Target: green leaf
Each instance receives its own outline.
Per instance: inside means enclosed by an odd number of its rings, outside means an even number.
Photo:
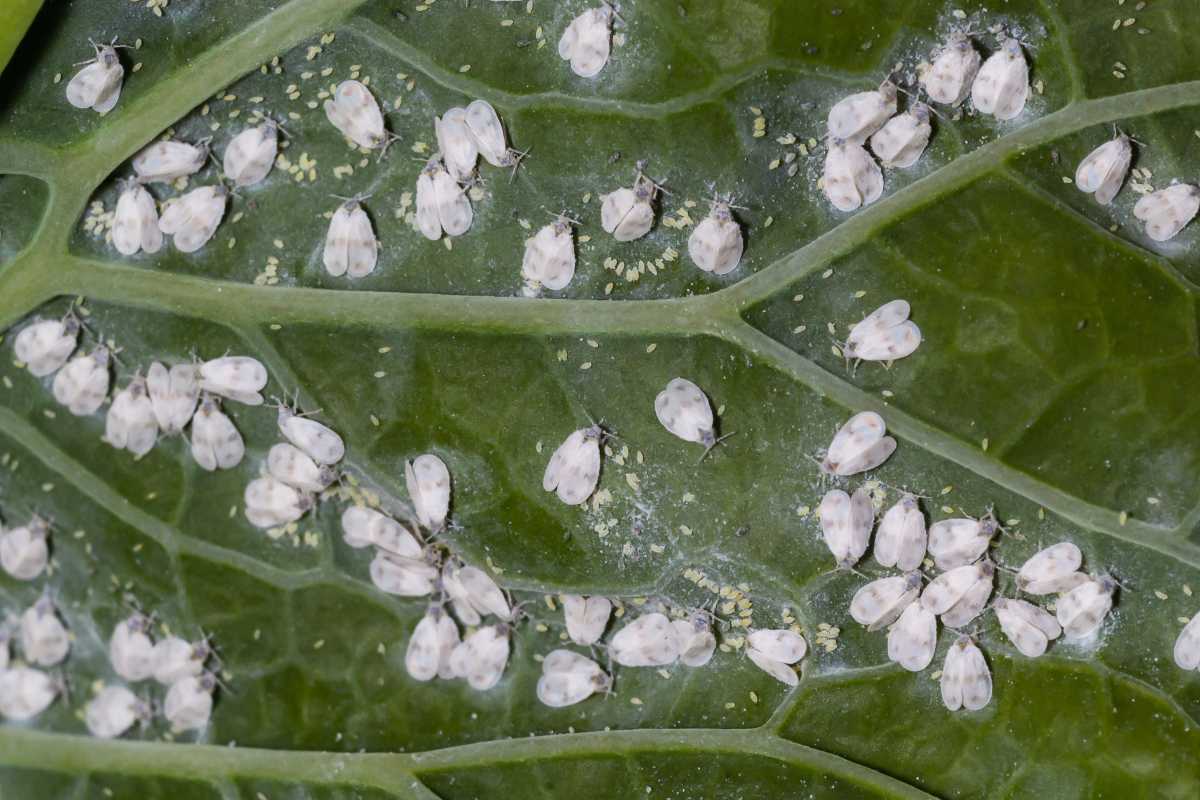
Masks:
[[[272,410],[228,404],[248,451],[239,468],[213,474],[197,468],[183,438],[165,438],[141,461],[102,442],[103,416],[74,418],[10,356],[0,368],[0,495],[8,526],[36,511],[54,517],[52,571],[43,582],[0,578],[0,609],[19,613],[49,584],[74,638],[65,673],[73,690],[30,724],[0,724],[0,794],[6,797],[336,798],[613,797],[1194,797],[1200,778],[1200,683],[1172,663],[1171,645],[1200,602],[1200,438],[1196,224],[1165,245],[1149,241],[1132,215],[1133,186],[1104,209],[1067,182],[1081,158],[1119,127],[1137,138],[1138,182],[1161,187],[1194,174],[1200,117],[1190,4],[1015,0],[994,8],[926,2],[711,0],[626,4],[612,60],[597,80],[576,79],[555,52],[560,32],[589,2],[365,3],[332,0],[253,2],[87,3],[53,2],[36,16],[0,86],[0,323],[12,330],[82,299],[89,348],[99,335],[122,347],[116,386],[150,363],[245,352],[268,365],[272,395],[295,394],[347,440],[346,474],[397,514],[407,505],[403,461],[433,451],[450,465],[455,491],[446,545],[527,603],[503,680],[486,693],[456,681],[413,682],[404,671],[404,649],[426,603],[384,596],[368,580],[369,554],[344,546],[338,524],[342,501],[328,498],[291,533],[273,539],[244,521],[241,495],[278,435]],[[1007,529],[992,548],[999,563],[1015,567],[1044,544],[1075,541],[1091,571],[1113,570],[1125,585],[1097,640],[1056,643],[1039,660],[1021,657],[986,613],[972,629],[992,668],[995,697],[983,712],[946,712],[933,676],[954,636],[944,630],[933,667],[914,675],[887,661],[885,634],[865,632],[845,610],[862,577],[833,569],[812,511],[828,487],[812,461],[849,414],[878,410],[900,446],[873,477],[890,505],[904,488],[921,494],[930,521],[994,508]],[[917,166],[887,172],[883,199],[851,215],[833,212],[816,187],[824,152],[798,146],[823,135],[826,109],[840,96],[872,87],[900,61],[908,72],[955,26],[981,31],[994,23],[1016,28],[1027,41],[1036,91],[1018,120],[944,116]],[[794,618],[811,646],[792,691],[743,658],[736,626],[705,668],[617,669],[615,692],[560,710],[536,702],[539,658],[563,643],[560,591],[613,596],[631,617],[647,597],[773,628]],[[188,141],[212,135],[217,155],[256,109],[284,119],[287,164],[235,197],[214,239],[198,252],[121,257],[103,235],[132,155],[168,130]],[[161,719],[112,743],[88,738],[80,713],[98,682],[114,682],[105,645],[129,594],[182,635],[212,634],[224,682],[206,732],[172,737]],[[513,178],[484,166],[471,231],[447,244],[425,241],[405,219],[436,114],[477,97],[492,101],[527,160]],[[591,415],[615,428],[600,478],[603,504],[569,509],[539,487],[551,450]],[[849,370],[829,346],[867,313],[896,296],[909,300],[925,341],[911,358]],[[368,77],[399,140],[381,160],[350,150],[320,111],[321,92],[353,74]],[[364,193],[382,248],[378,269],[358,282],[326,275],[320,256],[333,195]],[[747,248],[740,268],[723,278],[698,271],[686,256],[687,223],[704,215],[710,184],[738,195]],[[580,218],[577,275],[563,292],[522,297],[522,242],[561,208]],[[707,390],[730,438],[705,460],[656,422],[652,398],[678,374]],[[630,181],[639,158],[670,192],[651,235],[620,245],[598,227],[600,194]],[[126,81],[118,107],[104,117],[66,104],[63,89],[95,39],[122,41]],[[0,64],[38,4],[10,2],[0,14]],[[840,629],[831,648],[815,641],[822,624]],[[211,164],[191,184],[218,180]]]

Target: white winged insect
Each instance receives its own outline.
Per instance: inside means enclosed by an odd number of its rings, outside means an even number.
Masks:
[[[163,236],[158,224],[159,220],[156,201],[149,191],[135,181],[124,181],[114,214],[111,236],[114,247],[123,255],[134,255],[140,250],[150,254],[158,252],[162,248]]]
[[[1124,134],[1118,134],[1111,140],[1102,144],[1089,153],[1080,163],[1075,174],[1075,184],[1078,189],[1086,193],[1092,193],[1097,203],[1108,206],[1118,193],[1128,173],[1132,158],[1132,140]]]
[[[287,440],[310,456],[317,464],[331,466],[341,461],[345,454],[344,441],[334,430],[304,414],[298,414],[285,405],[280,404],[277,416],[277,425],[281,433]]]
[[[224,215],[229,191],[222,184],[198,187],[180,196],[167,201],[158,222],[160,231],[165,234],[173,236],[174,245],[179,252],[191,253],[200,249],[214,234]]]
[[[110,379],[109,369],[110,351],[106,346],[100,345],[88,354],[78,356],[67,363],[55,376],[52,386],[52,392],[57,402],[66,407],[74,416],[87,416],[96,412],[108,395]]]
[[[475,170],[479,152],[479,147],[467,123],[467,110],[460,107],[449,108],[440,118],[435,116],[434,125],[438,148],[446,168],[456,180],[465,182],[470,179]]]
[[[600,472],[600,441],[605,432],[598,424],[575,431],[556,449],[548,464],[543,477],[543,490],[555,492],[561,501],[569,505],[581,505],[595,492]]]
[[[522,275],[525,280],[555,291],[565,288],[575,275],[576,259],[572,220],[561,213],[554,221],[544,226],[533,236],[526,240],[522,266]]]
[[[705,446],[705,455],[720,442],[732,434],[717,438],[714,429],[714,417],[711,405],[705,393],[693,382],[684,378],[678,377],[670,380],[665,389],[656,396],[654,407],[658,420],[668,431],[684,441],[699,443]]]
[[[507,136],[504,127],[494,107],[486,101],[477,99],[470,103],[465,110],[465,121],[470,133],[475,140],[479,154],[492,166],[505,168],[510,167],[515,168],[525,154],[508,147]]]
[[[852,496],[839,489],[830,490],[823,498],[818,508],[818,515],[825,543],[834,557],[839,569],[851,569],[864,555],[868,546],[874,521],[874,510],[870,495],[865,489],[859,488]]]
[[[511,628],[506,624],[497,624],[476,629],[467,635],[452,652],[450,658],[450,670],[454,676],[464,678],[472,688],[478,691],[485,691],[494,687],[502,677],[509,656]]]
[[[565,623],[568,635],[573,642],[579,645],[589,646],[594,644],[602,637],[612,612],[612,603],[608,598],[599,596],[586,597],[578,595],[564,595],[560,597],[563,607]]]
[[[278,150],[278,135],[279,125],[275,120],[267,118],[258,125],[245,129],[234,137],[226,147],[223,160],[223,172],[238,187],[249,186],[261,182],[269,173],[275,161]]]
[[[199,368],[199,386],[203,391],[245,404],[254,406],[261,405],[263,401],[261,391],[267,383],[268,375],[266,368],[257,359],[247,356],[224,356],[204,362]]]
[[[896,440],[886,435],[886,426],[881,416],[875,412],[865,411],[852,416],[836,433],[820,465],[822,472],[842,477],[846,477],[877,468],[896,450]]]
[[[254,526],[265,529],[282,526],[300,519],[314,504],[311,495],[286,484],[269,474],[255,479],[248,484],[244,492],[245,516]]]
[[[613,236],[616,241],[623,242],[636,240],[647,234],[653,226],[655,214],[654,204],[660,188],[658,184],[644,174],[645,162],[639,161],[637,165],[637,173],[633,187],[622,187],[601,196],[602,203],[601,212],[602,228]]]
[[[243,439],[231,420],[222,411],[218,400],[211,396],[205,395],[191,421],[191,452],[196,463],[202,468],[210,472],[218,469],[229,469],[238,465],[244,456],[245,448]]]
[[[920,572],[912,571],[903,575],[883,577],[870,582],[859,589],[852,598],[849,608],[850,616],[871,631],[886,627],[896,620],[910,604],[917,599],[921,592],[922,578]]]
[[[440,580],[440,587],[449,599],[456,616],[466,626],[476,626],[480,624],[482,617],[472,604],[467,590],[459,579],[460,565],[448,561],[442,568]]]
[[[507,596],[491,577],[481,569],[470,566],[463,566],[455,571],[458,582],[464,590],[466,599],[480,615],[493,615],[505,621],[511,621],[513,617],[513,610]]]
[[[151,620],[138,612],[116,624],[110,638],[108,652],[111,665],[116,673],[125,680],[132,682],[145,680],[153,676],[156,663],[154,644],[150,636]]]
[[[838,211],[849,212],[874,202],[882,195],[884,186],[882,173],[878,164],[861,144],[835,139],[830,142],[825,158],[821,186],[827,199]]]
[[[570,62],[571,69],[577,76],[588,78],[596,76],[605,66],[610,56],[613,18],[616,12],[607,3],[601,6],[588,9],[573,19],[563,33],[558,43],[558,53],[561,58]]]
[[[1041,550],[1029,558],[1017,572],[1016,579],[1018,589],[1027,593],[1035,595],[1054,594],[1069,591],[1082,582],[1077,576],[1082,562],[1082,553],[1077,546],[1069,542],[1061,542]]]
[[[951,35],[944,47],[929,66],[920,70],[919,78],[921,85],[930,98],[935,102],[956,107],[963,102],[971,91],[972,85],[983,60],[968,35],[960,32]]]
[[[827,122],[828,133],[831,139],[862,145],[875,132],[881,128],[897,111],[897,87],[890,79],[885,81],[875,90],[856,93],[840,100],[829,111]]]
[[[438,605],[431,605],[415,628],[410,638],[405,657],[405,668],[411,678],[423,682],[438,677],[445,679],[453,677],[450,667],[450,655],[460,643],[459,631],[452,618]]]
[[[57,612],[55,605],[47,591],[21,615],[20,622],[21,647],[26,661],[39,666],[49,667],[59,664],[66,658],[70,648],[71,639]]]
[[[211,716],[213,704],[213,694],[216,684],[215,676],[206,672],[199,676],[190,676],[182,679],[171,685],[166,694],[163,705],[163,715],[170,724],[172,732],[176,734],[189,730],[201,730],[206,727]]]
[[[423,554],[422,546],[414,536],[397,521],[374,509],[356,505],[346,508],[341,517],[344,541],[352,547],[357,548],[373,546],[389,553],[409,559],[420,559]]]
[[[1075,639],[1089,636],[1099,628],[1112,606],[1114,594],[1118,585],[1111,576],[1104,574],[1092,578],[1059,597],[1056,603],[1056,617],[1066,637]]]
[[[952,628],[963,628],[979,616],[985,609],[994,589],[994,566],[989,562],[982,562],[981,575],[967,590],[960,599],[939,616],[944,626]]]
[[[323,107],[327,118],[343,135],[357,146],[371,150],[385,148],[396,138],[386,130],[379,104],[366,86],[357,80],[345,80],[335,88],[332,98],[325,101]]]
[[[984,561],[954,568],[940,574],[927,585],[922,593],[920,602],[922,606],[937,615],[947,614],[974,591],[980,591],[975,587],[982,585],[988,587],[989,593],[993,584],[995,568],[991,561]],[[986,601],[986,595],[983,603],[979,603],[981,611]]]
[[[798,685],[799,679],[793,665],[802,660],[807,651],[807,644],[804,638],[799,634],[787,629],[760,629],[749,633],[746,639],[746,655],[759,668],[781,682],[793,687]]]
[[[96,55],[68,82],[65,95],[72,106],[83,109],[90,108],[103,115],[115,107],[121,92],[124,75],[124,69],[115,48],[116,38],[107,45],[91,42]]]
[[[377,548],[369,569],[369,573],[373,584],[382,591],[389,594],[406,597],[421,597],[430,595],[434,590],[438,574],[437,568],[423,560],[399,556]]]
[[[19,580],[29,581],[35,579],[44,572],[48,561],[49,550],[48,545],[49,523],[35,514],[26,525],[10,529],[0,534],[0,565],[8,575]]]
[[[323,263],[327,273],[335,277],[347,275],[351,278],[359,278],[370,274],[376,267],[379,247],[370,218],[361,205],[364,195],[344,199],[331,217],[323,250]]]
[[[933,523],[928,530],[928,552],[933,558],[938,569],[947,570],[974,563],[987,551],[991,541],[1000,528],[991,511],[981,519],[957,518],[943,520]]]
[[[1135,217],[1145,223],[1146,234],[1154,241],[1162,242],[1170,240],[1182,230],[1196,215],[1200,208],[1200,187],[1184,183],[1177,183],[1147,195],[1138,200],[1133,211]]]
[[[427,453],[405,462],[406,486],[419,521],[427,529],[435,533],[445,526],[451,495],[451,478],[445,463],[436,455]]]
[[[1196,613],[1186,624],[1176,639],[1173,650],[1173,657],[1177,666],[1184,670],[1195,670],[1200,669],[1200,613]]]
[[[50,706],[63,690],[62,681],[53,677],[46,672],[24,665],[17,665],[0,672],[0,716],[17,721],[24,721],[34,718]]]
[[[178,364],[168,368],[158,361],[151,363],[146,376],[146,388],[158,426],[165,434],[178,434],[190,422],[195,412],[200,393],[198,369],[192,364]]]
[[[418,176],[416,196],[416,219],[419,231],[429,240],[439,240],[443,234],[453,237],[462,235],[468,231],[473,221],[473,212],[468,194],[443,165],[439,155],[435,155],[426,164]]]
[[[911,355],[923,341],[919,327],[909,319],[911,308],[907,300],[897,299],[880,306],[854,325],[841,349],[847,361],[854,360],[878,362],[890,362]]]
[[[43,377],[59,370],[67,361],[76,348],[80,323],[72,312],[68,312],[61,320],[36,320],[22,329],[17,335],[14,342],[14,353],[18,361],[24,364],[30,373],[37,377]]]
[[[169,636],[154,643],[154,664],[153,677],[160,684],[169,686],[187,677],[198,677],[203,673],[205,664],[213,652],[206,638],[191,642],[177,636]]]
[[[679,658],[679,644],[675,629],[670,620],[662,613],[653,612],[643,615],[625,625],[611,638],[608,652],[616,663],[630,667],[657,667],[671,665]]]
[[[290,443],[276,443],[268,452],[267,465],[269,474],[278,480],[302,492],[317,493],[324,491],[334,480],[336,475],[330,467],[317,465],[308,455]]]
[[[888,631],[887,643],[889,660],[897,663],[905,669],[914,672],[918,672],[926,668],[932,661],[936,647],[937,635],[937,619],[934,613],[923,607],[921,603],[910,603]]]
[[[723,276],[737,268],[743,253],[744,245],[741,227],[733,216],[730,198],[713,197],[709,214],[695,227],[688,240],[688,253],[692,260],[701,270]]]
[[[209,157],[209,140],[205,139],[194,144],[168,139],[154,142],[141,150],[132,158],[132,165],[139,181],[143,183],[156,182],[172,182],[180,178],[192,175],[202,168]]]
[[[152,449],[156,441],[159,427],[152,403],[149,397],[145,378],[137,374],[126,387],[115,394],[107,413],[104,440],[117,449],[125,449],[140,459]]]
[[[89,733],[97,738],[108,739],[118,738],[123,735],[136,723],[147,723],[152,717],[152,712],[148,703],[138,697],[126,687],[116,685],[105,687],[87,703],[84,709],[84,717]]]
[[[690,667],[702,667],[710,661],[716,649],[717,641],[712,629],[710,613],[702,610],[696,610],[688,618],[671,620],[678,644],[679,662]]]
[[[927,146],[932,132],[930,107],[918,102],[913,104],[904,112],[893,117],[870,137],[870,147],[885,168],[908,168],[917,162]]]
[[[980,68],[972,84],[971,91],[973,106],[981,113],[994,115],[1000,121],[1015,119],[1023,110],[1029,95],[1029,68],[1020,43],[1012,37],[1001,37],[999,49],[990,55]]]
[[[875,560],[882,566],[908,571],[917,569],[925,558],[927,535],[925,518],[914,495],[906,493],[883,516],[876,532],[873,553]]]
[[[940,680],[940,686],[943,702],[948,710],[955,711],[962,709],[977,711],[989,704],[992,694],[992,681],[990,671],[982,652],[969,636],[961,634],[946,653]]]
[[[570,706],[581,702],[597,692],[609,690],[612,680],[596,662],[582,655],[566,649],[557,649],[546,655],[542,663],[542,674],[538,681],[536,689],[537,697],[544,705],[556,708]]]
[[[1050,642],[1061,635],[1062,629],[1053,615],[1041,608],[1025,601],[1005,598],[998,598],[992,606],[1002,630],[1019,652],[1028,657],[1033,658],[1043,655]]]

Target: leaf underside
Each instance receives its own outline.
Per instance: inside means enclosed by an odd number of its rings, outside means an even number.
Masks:
[[[530,603],[502,683],[482,694],[458,682],[415,683],[403,672],[404,647],[425,603],[385,597],[368,582],[366,553],[344,547],[333,502],[303,521],[301,537],[273,540],[244,522],[240,497],[277,435],[272,410],[229,406],[248,448],[238,469],[203,473],[176,437],[137,462],[100,441],[104,417],[73,418],[10,356],[0,368],[0,499],[9,525],[38,509],[56,520],[51,584],[75,640],[66,673],[75,692],[28,725],[0,725],[0,794],[6,797],[347,798],[630,797],[1195,797],[1200,786],[1200,682],[1174,666],[1170,649],[1200,585],[1200,373],[1196,321],[1200,226],[1155,245],[1133,218],[1130,186],[1106,209],[1068,183],[1078,161],[1119,127],[1142,142],[1133,163],[1156,188],[1194,176],[1200,133],[1192,2],[1156,0],[1141,10],[1086,0],[1014,0],[988,12],[981,3],[837,1],[701,0],[626,5],[622,44],[598,80],[575,79],[555,52],[559,33],[587,2],[548,3],[240,2],[102,3],[47,3],[0,78],[0,325],[62,313],[76,296],[86,298],[89,328],[123,347],[117,385],[151,361],[246,352],[268,365],[274,395],[296,392],[347,440],[347,469],[390,503],[404,503],[403,459],[437,452],[454,474],[452,547]],[[862,578],[833,568],[812,513],[825,489],[812,459],[852,411],[877,409],[901,444],[873,478],[923,495],[931,520],[994,509],[1009,525],[993,556],[1011,566],[1053,541],[1076,541],[1092,570],[1112,569],[1126,586],[1097,640],[1024,659],[986,614],[975,631],[993,672],[995,698],[981,713],[946,712],[933,673],[954,636],[943,633],[933,668],[913,675],[888,662],[884,634],[864,632],[845,611]],[[832,212],[816,187],[823,152],[801,154],[796,145],[821,136],[830,103],[875,85],[899,61],[910,69],[956,26],[998,23],[1024,31],[1037,90],[1018,120],[943,117],[917,166],[887,172],[884,198],[851,216]],[[799,687],[789,691],[734,652],[719,652],[705,668],[619,669],[614,694],[555,711],[535,702],[539,656],[560,645],[561,617],[541,597],[564,591],[700,605],[719,599],[695,574],[750,596],[754,626],[778,627],[789,609],[810,639]],[[277,166],[265,183],[239,191],[215,237],[199,253],[122,257],[86,223],[98,202],[111,212],[131,155],[168,129],[187,141],[212,135],[217,154],[255,108],[285,119],[288,162],[311,164],[297,175]],[[104,647],[128,591],[178,630],[207,630],[220,648],[227,683],[201,741],[168,741],[160,723],[117,743],[88,739],[78,713],[96,680],[113,680]],[[449,247],[423,239],[401,217],[433,138],[432,116],[476,97],[490,100],[529,159],[513,179],[487,167],[473,227]],[[599,508],[568,508],[539,488],[548,453],[591,415],[617,430],[599,484],[612,498]],[[910,300],[925,342],[910,359],[848,371],[829,345],[870,310],[897,296]],[[400,141],[380,162],[350,150],[320,112],[318,93],[357,71],[368,77]],[[382,246],[379,269],[359,282],[327,276],[320,261],[331,196],[363,193]],[[708,276],[689,263],[679,211],[700,220],[711,184],[739,198],[747,254],[730,276]],[[522,242],[561,208],[581,218],[578,273],[564,292],[521,298]],[[705,460],[656,422],[652,397],[677,374],[706,388],[731,438]],[[599,229],[599,194],[630,182],[638,158],[668,184],[661,219],[647,238],[621,246]],[[124,41],[125,88],[116,110],[102,117],[67,105],[63,88],[95,40]],[[2,579],[3,610],[25,608],[42,588]],[[834,650],[813,645],[821,622],[841,629]],[[192,183],[215,182],[211,164]]]

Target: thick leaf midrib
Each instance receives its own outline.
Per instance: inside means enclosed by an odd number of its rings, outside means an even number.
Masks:
[[[766,758],[813,771],[893,797],[926,800],[932,796],[887,775],[831,753],[786,740],[762,728],[746,730],[700,729],[599,731],[516,738],[457,746],[423,753],[400,754],[285,751],[197,744],[182,747],[167,743],[124,740],[99,741],[93,738],[6,726],[0,729],[0,763],[81,773],[93,770],[140,776],[166,776],[211,782],[226,777],[267,779],[312,785],[374,787],[410,798],[414,780],[435,773],[517,764],[542,759],[681,754],[746,755]]]

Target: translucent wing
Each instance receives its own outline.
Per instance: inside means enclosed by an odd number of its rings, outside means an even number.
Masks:
[[[752,648],[747,648],[746,653],[747,657],[759,668],[781,682],[792,687],[798,685],[798,676],[796,672],[790,665],[771,658]]]
[[[442,155],[446,168],[457,180],[466,181],[475,170],[479,149],[467,123],[467,110],[455,107],[447,110],[441,118],[435,118],[435,131],[439,151]]]
[[[416,195],[416,219],[419,231],[429,240],[439,240],[442,235],[442,228],[438,208],[437,192],[434,185],[434,177],[428,168],[418,176]]]
[[[349,250],[351,233],[350,228],[350,202],[338,207],[331,218],[327,233],[323,254],[323,263],[326,270],[332,276],[339,277],[345,274],[349,266]]]
[[[259,392],[265,387],[268,377],[265,367],[256,359],[246,356],[225,356],[202,363],[199,372],[199,385],[202,390],[250,405],[260,405],[263,401]]]
[[[971,622],[983,612],[994,588],[994,577],[990,574],[976,580],[957,603],[941,615],[943,625],[954,628],[960,628]]]
[[[852,619],[873,630],[890,625],[918,595],[920,588],[919,575],[916,586],[911,586],[908,576],[891,576],[872,581],[859,589],[852,598],[849,609]]]
[[[1040,551],[1028,559],[1017,572],[1017,586],[1027,592],[1032,584],[1037,589],[1045,588],[1047,584],[1053,584],[1066,579],[1078,570],[1082,563],[1082,553],[1077,546],[1069,542],[1061,542]],[[1048,591],[1032,591],[1031,594],[1047,594],[1056,590]]]
[[[447,171],[440,170],[433,177],[433,188],[435,193],[437,213],[442,228],[448,236],[458,236],[468,232],[473,220],[473,211],[467,194]]]
[[[492,614],[503,620],[511,619],[512,611],[507,597],[492,578],[484,571],[472,566],[465,566],[457,571],[457,579],[466,592],[467,598],[472,606],[482,615]]]
[[[631,667],[662,666],[674,663],[678,657],[678,643],[673,626],[668,618],[660,613],[654,612],[640,617],[627,624],[613,636],[610,645],[610,653],[614,661],[622,665]]]
[[[713,412],[707,397],[695,383],[683,378],[675,378],[670,381],[665,389],[657,395],[655,402],[655,411],[659,420],[668,431],[686,441],[701,443],[713,440]]]
[[[341,461],[345,454],[345,446],[341,437],[327,426],[313,419],[294,414],[284,407],[278,414],[278,427],[286,439],[309,455],[319,465],[332,465]]]
[[[1174,662],[1182,669],[1187,670],[1194,670],[1200,668],[1200,613],[1198,613],[1185,625],[1176,640],[1173,651]]]
[[[923,670],[931,663],[936,646],[937,632],[937,623],[935,615],[930,611],[922,607],[922,603],[912,603],[904,611],[889,631],[887,643],[889,659],[901,665],[904,669],[915,672]]]
[[[434,454],[424,454],[405,464],[407,488],[421,524],[431,530],[438,530],[443,527],[448,511],[451,487],[449,472],[444,462]]]
[[[498,167],[507,166],[504,159],[508,149],[504,128],[494,107],[485,100],[475,100],[466,107],[465,120],[470,132],[477,144],[479,153],[490,165]]]
[[[933,613],[939,615],[946,613],[949,609],[959,602],[980,577],[980,568],[975,565],[966,565],[943,572],[931,581],[925,588],[921,596],[921,605]]]
[[[638,201],[633,190],[627,187],[621,187],[602,197],[601,220],[603,229],[607,232],[614,235],[621,222],[626,218]]]
[[[793,631],[784,629],[762,629],[751,632],[747,637],[747,644],[750,649],[771,659],[786,664],[793,664],[803,659],[807,649],[807,643],[803,637]]]
[[[568,634],[574,643],[587,646],[593,644],[601,638],[607,625],[612,609],[612,603],[608,598],[596,596],[588,598],[577,595],[564,595],[562,598],[565,622]]]

